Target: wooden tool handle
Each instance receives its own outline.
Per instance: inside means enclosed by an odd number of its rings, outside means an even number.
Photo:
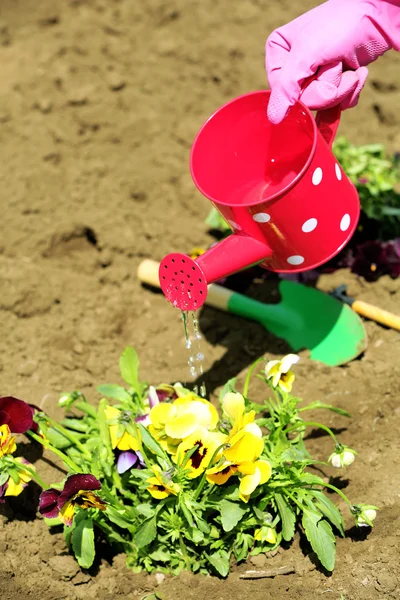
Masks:
[[[366,302],[356,300],[351,306],[354,311],[359,314],[369,319],[380,323],[386,326],[400,331],[400,317],[388,311],[381,309]]]
[[[234,292],[216,284],[210,284],[208,287],[208,294],[205,303],[209,306],[228,312],[228,304],[230,299]],[[149,285],[160,288],[159,276],[158,272],[159,268],[159,263],[150,259],[146,259],[141,262],[138,268],[137,274],[140,281]]]

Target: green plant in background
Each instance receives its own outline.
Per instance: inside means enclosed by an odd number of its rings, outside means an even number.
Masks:
[[[355,185],[359,194],[362,210],[368,218],[376,220],[378,226],[377,239],[391,239],[400,236],[400,190],[396,190],[396,183],[398,186],[400,179],[400,171],[398,162],[394,156],[390,157],[386,154],[384,146],[380,144],[373,144],[358,146],[353,145],[345,137],[339,137],[334,145],[334,152],[345,172]]]
[[[252,401],[249,391],[250,381],[261,360],[249,369],[242,392],[236,391],[235,380],[230,380],[220,393],[220,412],[210,402],[179,384],[153,387],[139,381],[139,362],[135,349],[127,347],[120,360],[121,375],[127,385],[105,385],[99,387],[102,397],[97,408],[88,403],[81,393],[64,394],[59,401],[69,414],[60,423],[13,397],[0,399],[0,498],[4,501],[8,495],[18,495],[31,478],[44,488],[40,498],[39,510],[50,526],[63,524],[66,545],[75,555],[81,567],[90,568],[96,556],[96,537],[102,536],[119,551],[126,552],[128,565],[134,570],[158,570],[175,574],[184,569],[227,576],[232,561],[241,562],[249,556],[267,552],[292,539],[298,529],[303,532],[324,568],[331,572],[334,568],[336,535],[344,536],[344,522],[341,512],[325,493],[326,489],[336,492],[347,505],[357,527],[372,527],[377,508],[371,505],[352,505],[344,493],[331,484],[321,471],[328,463],[339,468],[351,464],[356,453],[341,443],[327,426],[304,418],[315,409],[328,409],[347,418],[347,412],[318,401],[307,404],[291,393],[295,376],[291,368],[300,358],[291,354],[280,360],[269,361],[257,376],[266,384],[267,396],[261,403]],[[68,473],[64,481],[48,486],[40,479],[33,466],[14,456],[16,441],[12,432],[25,433],[61,458]],[[310,455],[305,444],[305,433],[310,427],[323,429],[332,439],[334,450],[326,462]]]

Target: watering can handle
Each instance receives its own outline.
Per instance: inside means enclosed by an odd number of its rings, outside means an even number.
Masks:
[[[316,124],[322,136],[331,149],[340,122],[341,110],[340,104],[333,107],[318,111],[316,115]],[[318,78],[318,72],[304,80],[301,94],[310,84],[310,83]]]
[[[316,117],[316,123],[319,130],[322,136],[325,140],[329,147],[331,148],[340,122],[341,111],[341,107],[338,105],[331,108],[323,110],[318,111]]]

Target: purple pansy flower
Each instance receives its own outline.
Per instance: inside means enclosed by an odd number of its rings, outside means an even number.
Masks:
[[[124,473],[133,467],[140,469],[145,466],[144,460],[142,454],[138,451],[122,451],[118,457],[117,462],[117,471],[120,475]]]

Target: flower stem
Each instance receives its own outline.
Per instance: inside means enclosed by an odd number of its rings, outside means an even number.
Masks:
[[[61,425],[56,421],[46,415],[46,420],[53,428],[57,430],[65,437],[70,441],[79,449],[86,459],[91,460],[92,458],[90,453],[84,446],[76,437],[73,433],[72,433],[66,428]]]
[[[261,357],[253,363],[250,367],[246,376],[245,383],[244,381],[243,394],[242,392],[243,397],[247,398],[250,381],[253,372],[256,367],[260,362],[264,360],[264,357]]]
[[[41,444],[45,449],[49,450],[61,458],[63,462],[67,465],[70,470],[78,473],[82,473],[82,469],[76,465],[76,463],[60,450],[53,446],[46,440],[42,438],[38,435],[31,431],[27,431],[27,434]]]
[[[337,493],[347,504],[351,509],[352,505],[345,494],[338,488],[337,487],[332,485],[333,484],[323,483],[325,484],[320,484],[323,485],[325,487],[330,489]]]
[[[297,423],[285,430],[284,431],[286,434],[291,432],[302,427],[307,427],[307,426],[320,428],[321,429],[327,432],[332,438],[335,443],[335,445],[339,444],[339,443],[336,437],[332,431],[327,427],[319,423],[315,422],[310,422],[302,421]]]
[[[14,463],[14,467],[15,467],[17,471],[28,473],[31,477],[31,479],[36,481],[40,487],[41,486],[45,491],[49,487],[40,477],[36,472],[34,469],[27,465],[22,463],[22,464],[15,461]]]
[[[193,496],[193,500],[196,501],[199,497],[204,487],[206,480],[206,475],[207,469],[211,468],[213,465],[216,457],[222,448],[223,449],[225,446],[225,444],[221,444],[215,451],[211,459],[207,468],[204,472],[202,476],[198,486]]]

